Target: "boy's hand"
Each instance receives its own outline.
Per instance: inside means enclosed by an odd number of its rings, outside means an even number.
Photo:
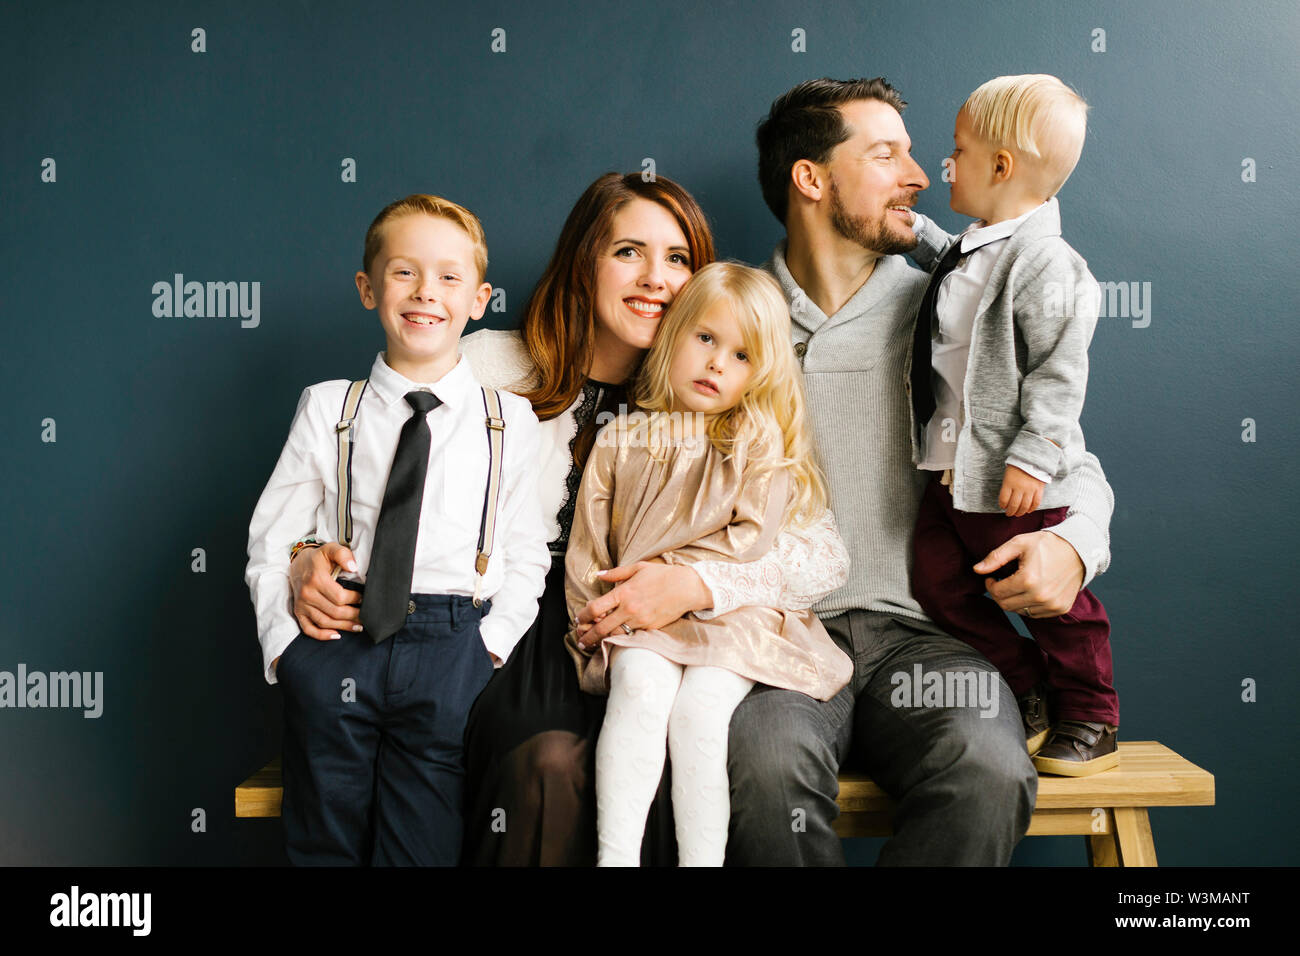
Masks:
[[[1007,465],[998,499],[998,503],[1008,517],[1020,517],[1039,509],[1042,499],[1042,493],[1046,483],[1041,481],[1012,465]]]
[[[304,634],[318,640],[339,639],[338,630],[361,631],[358,606],[362,594],[341,586],[334,580],[339,570],[355,571],[357,566],[350,550],[336,541],[318,547],[304,548],[291,563],[289,571],[290,588],[294,596],[294,615]]]
[[[625,624],[632,630],[658,628],[677,620],[687,613],[712,607],[712,595],[694,570],[684,565],[670,565],[657,561],[642,561],[626,567],[617,567],[599,573],[600,580],[617,584],[610,592],[588,603],[578,614],[576,631],[583,646],[592,647]]]

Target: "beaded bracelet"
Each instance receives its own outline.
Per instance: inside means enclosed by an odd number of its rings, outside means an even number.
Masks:
[[[291,550],[290,560],[291,564],[301,550],[310,547],[319,547],[325,543],[313,534],[305,536],[294,543]]]

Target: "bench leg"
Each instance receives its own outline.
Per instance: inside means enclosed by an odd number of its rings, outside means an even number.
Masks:
[[[1154,843],[1147,809],[1143,807],[1114,808],[1115,834],[1119,851],[1120,865],[1127,867],[1154,867],[1158,865],[1154,848]]]
[[[1085,837],[1088,856],[1089,866],[1094,867],[1118,867],[1120,863],[1119,852],[1115,839],[1113,823],[1108,820],[1111,825],[1107,833],[1091,834]]]

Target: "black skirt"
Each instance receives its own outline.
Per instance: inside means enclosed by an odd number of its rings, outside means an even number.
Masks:
[[[563,643],[570,624],[564,594],[564,556],[554,556],[536,620],[478,698],[470,714],[465,736],[465,835],[461,862],[468,865],[552,865],[591,866],[596,860],[595,749],[608,698],[585,694],[579,687],[575,663]],[[676,865],[676,846],[671,810],[668,761],[648,817],[642,852],[642,865]]]

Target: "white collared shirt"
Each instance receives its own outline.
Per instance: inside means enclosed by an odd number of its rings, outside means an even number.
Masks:
[[[375,528],[401,429],[414,412],[403,396],[412,390],[429,390],[443,402],[427,414],[431,445],[415,553],[412,593],[474,595],[474,565],[488,473],[489,449],[482,392],[467,361],[462,359],[436,383],[414,383],[387,366],[381,352],[376,358],[356,418],[352,464],[352,547],[359,573],[342,572],[339,577],[364,583],[373,545]],[[288,578],[289,552],[296,539],[312,531],[324,540],[339,540],[336,430],[349,382],[337,379],[311,386],[302,393],[282,455],[258,502],[250,525],[246,579],[252,595],[268,683],[276,683],[270,665],[299,633]],[[481,632],[485,647],[504,661],[535,618],[550,560],[537,486],[540,426],[527,400],[501,392],[504,419],[502,479],[493,552],[482,585],[482,596],[493,599],[490,613],[482,619]]]
[[[1018,217],[983,227],[972,225],[957,239],[966,258],[941,281],[936,301],[939,330],[932,346],[936,409],[924,432],[924,459],[919,469],[941,471],[954,467],[956,440],[965,419],[963,398],[972,332],[977,310],[995,264],[1006,242],[1021,224],[1040,207],[1036,207]],[[1051,476],[1020,460],[1008,461],[1041,481],[1050,481]]]

